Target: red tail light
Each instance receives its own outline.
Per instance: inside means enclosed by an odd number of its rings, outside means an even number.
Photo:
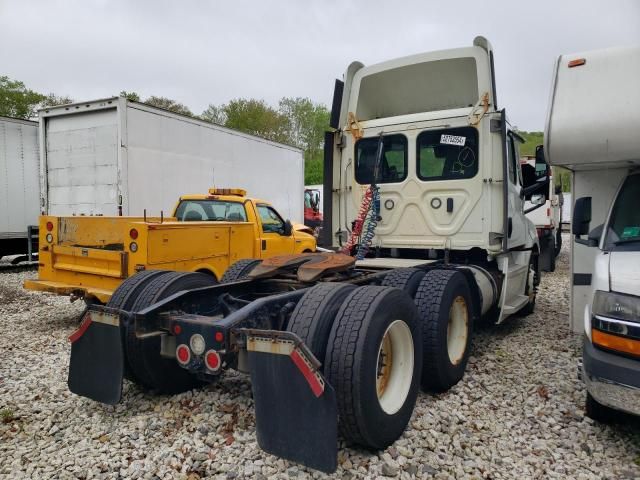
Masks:
[[[51,223],[50,221],[46,223],[46,230],[50,232],[52,231],[54,226],[52,222]]]
[[[180,344],[176,349],[176,357],[179,363],[183,365],[184,365],[188,364],[191,358],[191,353],[188,347],[184,344]]]
[[[136,239],[138,238],[138,231],[134,228],[132,228],[129,233],[130,237],[135,240]]]
[[[219,331],[215,333],[215,337],[214,337],[216,342],[222,343],[224,340],[224,336],[223,332]]]
[[[216,371],[220,369],[221,363],[221,359],[219,354],[214,350],[209,350],[205,355],[205,364],[208,369],[212,371]]]

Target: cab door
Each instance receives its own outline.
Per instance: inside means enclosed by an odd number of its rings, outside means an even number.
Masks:
[[[271,206],[264,204],[257,204],[256,206],[261,230],[260,237],[261,251],[260,258],[266,258],[278,255],[290,254],[294,253],[294,244],[295,240],[292,234],[287,235],[286,232],[285,222],[278,212]]]
[[[526,225],[527,220],[523,212],[524,204],[524,198],[521,171],[519,159],[518,139],[510,130],[507,134],[507,145],[508,179],[507,183],[508,205],[508,238],[507,247],[510,249],[524,245],[526,241],[528,229]]]

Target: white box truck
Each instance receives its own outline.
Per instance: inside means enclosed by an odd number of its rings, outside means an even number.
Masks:
[[[239,187],[245,189],[250,197],[267,199],[283,214],[295,222],[303,223],[304,165],[302,150],[130,100],[123,97],[110,98],[49,108],[39,111],[40,126],[42,214],[54,215],[142,215],[144,211],[157,216],[162,211],[171,212],[180,195],[205,191],[212,187]]]
[[[37,252],[37,233],[32,240],[28,232],[37,230],[39,209],[38,152],[38,122],[4,117],[0,117],[0,256],[30,253],[32,249]]]
[[[582,362],[578,369],[587,389],[586,412],[594,419],[606,420],[615,409],[640,415],[640,137],[637,130],[640,123],[640,47],[610,49],[560,56],[555,67],[545,135],[545,151],[550,163],[568,168],[573,172],[572,193],[575,200],[572,219],[571,270],[572,275],[570,315],[573,331],[584,334]]]

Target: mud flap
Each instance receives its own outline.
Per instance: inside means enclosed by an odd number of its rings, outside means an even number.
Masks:
[[[121,399],[124,362],[124,357],[120,331],[120,320],[119,311],[99,306],[91,306],[84,312],[80,326],[69,338],[72,344],[69,368],[68,385],[71,392],[102,403],[111,404],[117,404]]]
[[[249,364],[255,407],[257,438],[260,448],[269,453],[327,473],[333,473],[337,467],[337,405],[335,391],[319,372],[319,363],[297,336],[289,332],[269,331],[255,331],[247,334],[247,348],[249,356]]]

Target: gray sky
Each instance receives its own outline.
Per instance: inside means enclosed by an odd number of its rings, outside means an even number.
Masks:
[[[553,61],[560,54],[611,46],[640,44],[640,1],[513,1],[324,1],[302,0],[272,1],[134,0],[124,1],[0,0],[0,73],[25,82],[28,87],[45,93],[52,92],[83,100],[115,95],[123,89],[137,91],[143,97],[154,95],[167,96],[185,104],[198,114],[210,103],[220,104],[234,98],[261,98],[274,105],[283,96],[303,96],[330,105],[334,79],[340,77],[353,59],[369,64],[419,52],[470,45],[475,35],[484,35],[492,42],[496,57],[498,102],[506,107],[511,120],[523,130],[543,130]]]

